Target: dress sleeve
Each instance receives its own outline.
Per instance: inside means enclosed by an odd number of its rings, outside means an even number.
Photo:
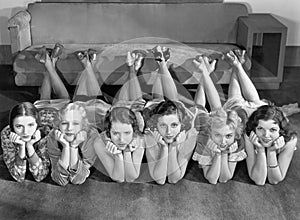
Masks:
[[[228,161],[231,162],[238,162],[244,160],[247,156],[247,154],[245,150],[245,142],[243,138],[243,136],[241,139],[237,140],[238,147],[236,148],[238,149],[234,149],[231,151],[229,151]]]
[[[48,175],[49,171],[50,161],[47,149],[47,140],[46,138],[42,138],[34,147],[35,147],[35,152],[29,159],[28,157],[29,163],[29,169],[33,176],[36,181],[39,182],[41,181]]]
[[[64,186],[68,184],[69,182],[69,175],[70,177],[69,171],[65,169],[60,165],[59,160],[61,155],[61,151],[58,146],[56,139],[55,141],[51,130],[51,132],[47,138],[47,143],[48,153],[50,158],[51,166],[51,177],[53,181],[60,185]]]
[[[25,180],[26,166],[26,159],[21,159],[18,154],[18,148],[15,144],[11,142],[9,137],[10,135],[10,130],[8,126],[2,130],[1,135],[1,144],[3,151],[3,159],[11,175],[15,180],[19,182],[23,182]]]
[[[206,166],[211,165],[213,160],[214,154],[210,149],[206,146],[208,141],[208,136],[202,134],[198,134],[196,147],[192,158],[195,162],[196,160],[200,166]]]

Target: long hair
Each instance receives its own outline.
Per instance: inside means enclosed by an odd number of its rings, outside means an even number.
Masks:
[[[226,110],[226,111],[222,108],[212,112],[208,121],[208,131],[210,135],[213,128],[220,128],[226,125],[227,125],[232,129],[235,131],[235,139],[240,139],[243,131],[243,124],[241,119],[235,110]]]
[[[21,103],[16,105],[10,110],[9,117],[9,124],[11,131],[12,131],[14,132],[14,128],[13,123],[15,118],[21,116],[31,116],[34,118],[35,118],[37,124],[39,125],[39,116],[37,108],[31,103],[29,102],[23,102]]]
[[[110,133],[112,122],[117,121],[121,123],[133,125],[132,126],[134,134],[138,134],[140,133],[137,120],[135,115],[133,111],[130,109],[126,107],[114,107],[106,114],[104,122],[104,130],[105,130],[108,137],[110,137]]]
[[[297,135],[297,133],[291,129],[290,123],[289,122],[287,118],[281,110],[277,107],[273,105],[265,105],[260,107],[250,116],[246,125],[246,133],[249,137],[251,131],[255,131],[256,127],[258,126],[259,120],[265,120],[263,121],[270,120],[274,120],[278,125],[280,129],[279,134],[284,137],[285,141],[289,141],[292,137]]]

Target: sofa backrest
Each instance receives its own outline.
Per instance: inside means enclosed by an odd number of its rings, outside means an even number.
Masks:
[[[27,10],[31,15],[31,29],[32,45],[39,44],[60,42],[65,44],[72,43],[98,43],[113,44],[136,38],[145,37],[155,37],[166,38],[185,43],[236,43],[237,31],[237,21],[239,16],[247,16],[248,12],[246,6],[240,3],[187,3],[183,4],[177,3],[78,3],[39,3],[30,3]]]

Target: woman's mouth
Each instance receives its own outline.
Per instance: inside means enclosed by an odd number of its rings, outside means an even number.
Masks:
[[[126,148],[127,144],[118,144],[118,148],[121,150],[124,150]]]
[[[266,144],[270,144],[268,143],[272,142],[272,139],[266,138],[261,138],[261,141]]]

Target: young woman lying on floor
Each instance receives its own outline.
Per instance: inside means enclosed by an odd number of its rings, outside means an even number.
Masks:
[[[185,105],[178,100],[178,94],[177,89],[168,69],[167,65],[167,61],[169,57],[168,49],[163,47],[157,46],[154,50],[154,54],[159,66],[159,71],[156,79],[154,83],[152,93],[154,100],[149,102],[144,110],[145,120],[147,122],[145,131],[146,135],[146,154],[150,175],[158,184],[163,184],[167,181],[170,183],[176,183],[183,178],[190,158],[195,147],[197,134],[194,128],[194,116],[192,112],[184,106]]]
[[[198,107],[197,118],[196,116],[195,126],[199,132],[197,142],[197,146],[193,156],[193,160],[197,161],[203,170],[204,176],[210,183],[215,184],[219,181],[222,182],[226,182],[233,177],[237,162],[245,159],[246,155],[244,148],[243,140],[241,139],[243,130],[243,126],[242,121],[238,114],[235,110],[230,110],[222,108],[220,98],[217,91],[210,78],[210,73],[215,69],[215,61],[211,62],[207,57],[199,57],[194,60],[194,64],[198,67],[202,76],[202,82],[199,84],[195,100],[196,107]],[[205,109],[205,92],[208,97],[211,110],[210,115]]]

